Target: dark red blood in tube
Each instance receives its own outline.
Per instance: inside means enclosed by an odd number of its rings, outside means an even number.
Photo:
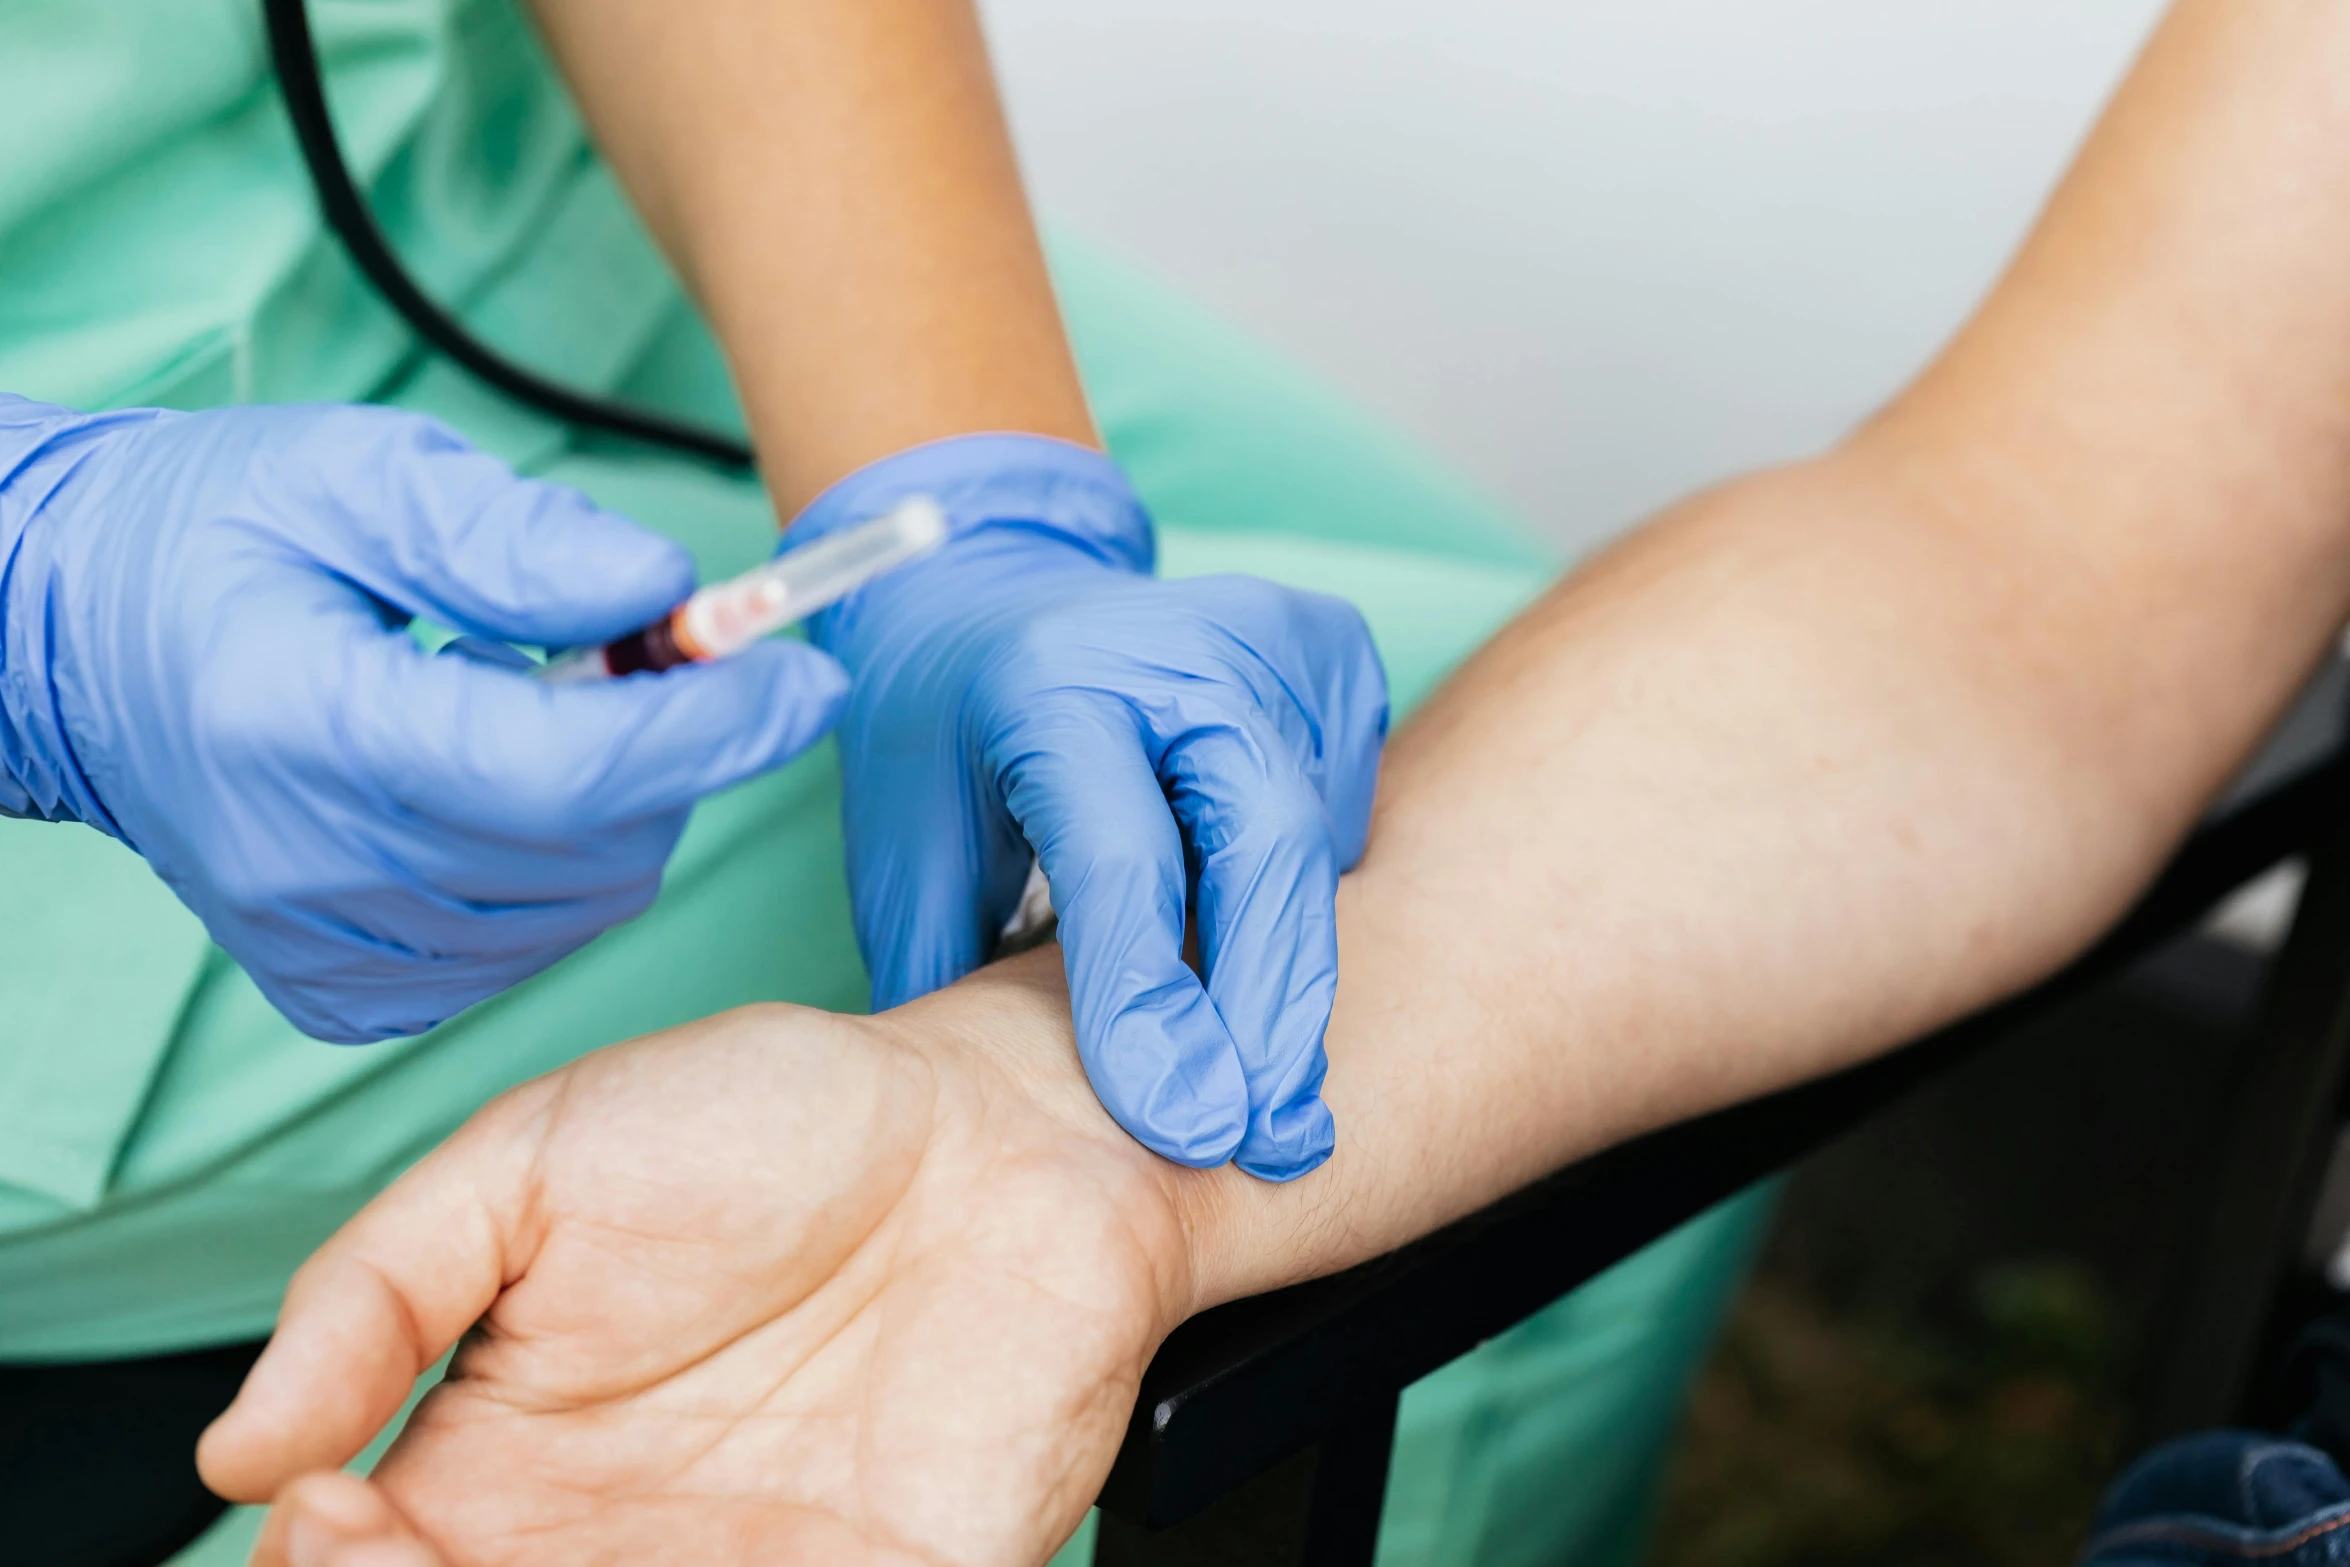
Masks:
[[[659,672],[693,661],[679,646],[672,629],[671,620],[666,619],[604,645],[603,654],[609,674],[617,678],[639,672]]]

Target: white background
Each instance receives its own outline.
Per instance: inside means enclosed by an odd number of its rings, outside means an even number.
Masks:
[[[2157,14],[2151,0],[1138,0],[983,0],[1030,179],[1048,216],[1098,238],[1284,348],[1443,454],[1556,538],[1583,545],[1705,480],[1823,446],[1916,369],[1989,285]]]

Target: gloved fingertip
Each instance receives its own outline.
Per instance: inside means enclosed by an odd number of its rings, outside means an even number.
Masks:
[[[695,592],[699,576],[691,554],[676,541],[595,504],[577,493],[550,486],[545,509],[558,519],[556,527],[533,529],[540,537],[557,532],[565,542],[558,556],[553,538],[546,538],[540,552],[552,558],[537,562],[546,579],[531,597],[543,596],[548,611],[560,616],[567,609],[595,632],[581,641],[614,635],[658,619]]]
[[[1236,1154],[1234,1163],[1247,1174],[1272,1183],[1288,1182],[1319,1168],[1330,1159],[1335,1147],[1335,1122],[1326,1104],[1317,1093],[1291,1102],[1264,1117]]]
[[[313,997],[310,987],[292,988],[263,983],[262,992],[300,1033],[321,1043],[352,1048],[422,1035],[446,1020],[447,1013],[417,1012],[411,1004],[395,1003],[389,1007],[371,1007],[364,1003],[354,1004],[330,991]]]
[[[516,819],[583,837],[607,826],[686,809],[704,797],[780,767],[806,751],[837,721],[845,705],[846,678],[833,660],[800,644],[761,643],[724,659],[610,681],[553,686],[501,676],[502,683],[537,699],[534,721],[547,739],[511,762],[516,781],[502,797],[502,809]]]
[[[1330,1150],[1324,1150],[1303,1160],[1259,1162],[1245,1155],[1236,1156],[1233,1162],[1242,1172],[1270,1184],[1285,1184],[1317,1170],[1330,1158]]]
[[[1087,937],[1074,926],[1087,913],[1120,912],[1096,903],[1088,891],[1064,916],[1071,940],[1065,944],[1081,1060],[1102,1104],[1127,1132],[1159,1156],[1186,1167],[1205,1168],[1227,1164],[1246,1138],[1250,1120],[1248,1085],[1231,1037],[1194,977],[1178,965],[1158,984],[1139,983],[1140,957],[1161,943],[1172,954],[1175,933],[1129,927],[1123,940],[1097,922]],[[1115,952],[1125,961],[1104,963],[1104,954]]]
[[[794,678],[814,685],[821,684],[828,688],[835,698],[845,698],[850,688],[851,678],[845,666],[834,656],[808,643],[786,638],[762,644],[774,650],[779,662],[794,671]]]
[[[427,612],[465,629],[550,646],[582,645],[611,639],[661,618],[693,592],[698,576],[692,556],[680,543],[600,505],[568,486],[525,478],[508,477],[484,486],[486,499],[466,490],[468,504],[444,503],[409,558],[407,574],[428,594]]]
[[[1179,1119],[1171,1123],[1147,1124],[1130,1123],[1119,1117],[1129,1133],[1153,1153],[1181,1166],[1198,1169],[1215,1168],[1231,1162],[1245,1134],[1245,1126],[1236,1116],[1229,1123],[1212,1120],[1195,1123]]]
[[[786,719],[778,728],[779,750],[794,755],[836,725],[842,713],[850,690],[850,677],[836,658],[807,644],[789,638],[757,644],[734,658],[747,674],[760,680],[768,693],[767,710]]]
[[[693,589],[699,576],[691,552],[677,540],[596,502],[584,493],[564,485],[536,480],[521,480],[530,488],[528,520],[522,527],[536,543],[553,555],[558,544],[569,546],[559,553],[584,571],[595,568],[626,568],[643,591],[683,595]]]
[[[1102,1095],[1105,1104],[1135,1138],[1163,1158],[1190,1168],[1212,1168],[1230,1162],[1245,1141],[1249,1128],[1244,1086],[1234,1083],[1228,1095],[1184,1082],[1179,1070],[1170,1070],[1133,1097],[1135,1102],[1123,1108],[1108,1091]],[[1126,1089],[1143,1085],[1118,1085]]]
[[[1109,810],[1090,813],[1080,832],[1050,833],[1039,858],[1054,892],[1080,1058],[1101,1105],[1130,1135],[1159,1156],[1189,1168],[1226,1164],[1249,1130],[1249,1087],[1240,1052],[1197,977],[1182,961],[1183,916],[1179,847],[1172,842],[1171,822],[1118,821],[1130,803],[1111,797]],[[1138,840],[1155,852],[1135,853]]]

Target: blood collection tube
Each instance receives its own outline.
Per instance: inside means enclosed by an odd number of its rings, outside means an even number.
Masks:
[[[800,548],[786,550],[753,571],[700,589],[661,620],[601,646],[574,650],[549,661],[537,674],[555,683],[574,683],[663,670],[727,656],[780,629],[840,600],[880,575],[924,555],[944,540],[948,528],[942,511],[930,500],[916,497],[882,515]]]

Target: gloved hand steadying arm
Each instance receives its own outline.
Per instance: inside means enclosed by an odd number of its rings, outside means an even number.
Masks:
[[[1335,884],[1363,851],[1386,715],[1385,678],[1363,621],[1345,602],[1240,576],[1156,581],[1150,520],[1117,467],[1099,452],[1044,437],[980,434],[917,448],[852,475],[817,500],[791,530],[794,545],[923,494],[942,505],[953,531],[942,551],[869,587],[814,623],[812,639],[842,659],[857,682],[841,730],[848,849],[856,920],[879,1009],[942,986],[987,960],[1035,857],[1052,888],[1084,1066],[1105,1107],[1138,1140],[1170,1159],[1288,1180],[1321,1164],[1333,1146],[1333,1123],[1320,1098],[1324,1035],[1336,986]],[[1183,959],[1187,902],[1193,902],[1204,987]]]
[[[403,628],[419,614],[478,638],[546,644],[599,642],[657,617],[692,590],[693,567],[682,549],[566,489],[520,478],[431,421],[387,409],[319,406],[94,415],[0,396],[0,813],[89,823],[142,853],[289,1018],[312,1036],[349,1043],[418,1032],[546,966],[649,904],[694,799],[783,762],[824,732],[846,688],[836,663],[801,643],[769,643],[731,660],[648,678],[557,688],[466,657],[428,657]]]

